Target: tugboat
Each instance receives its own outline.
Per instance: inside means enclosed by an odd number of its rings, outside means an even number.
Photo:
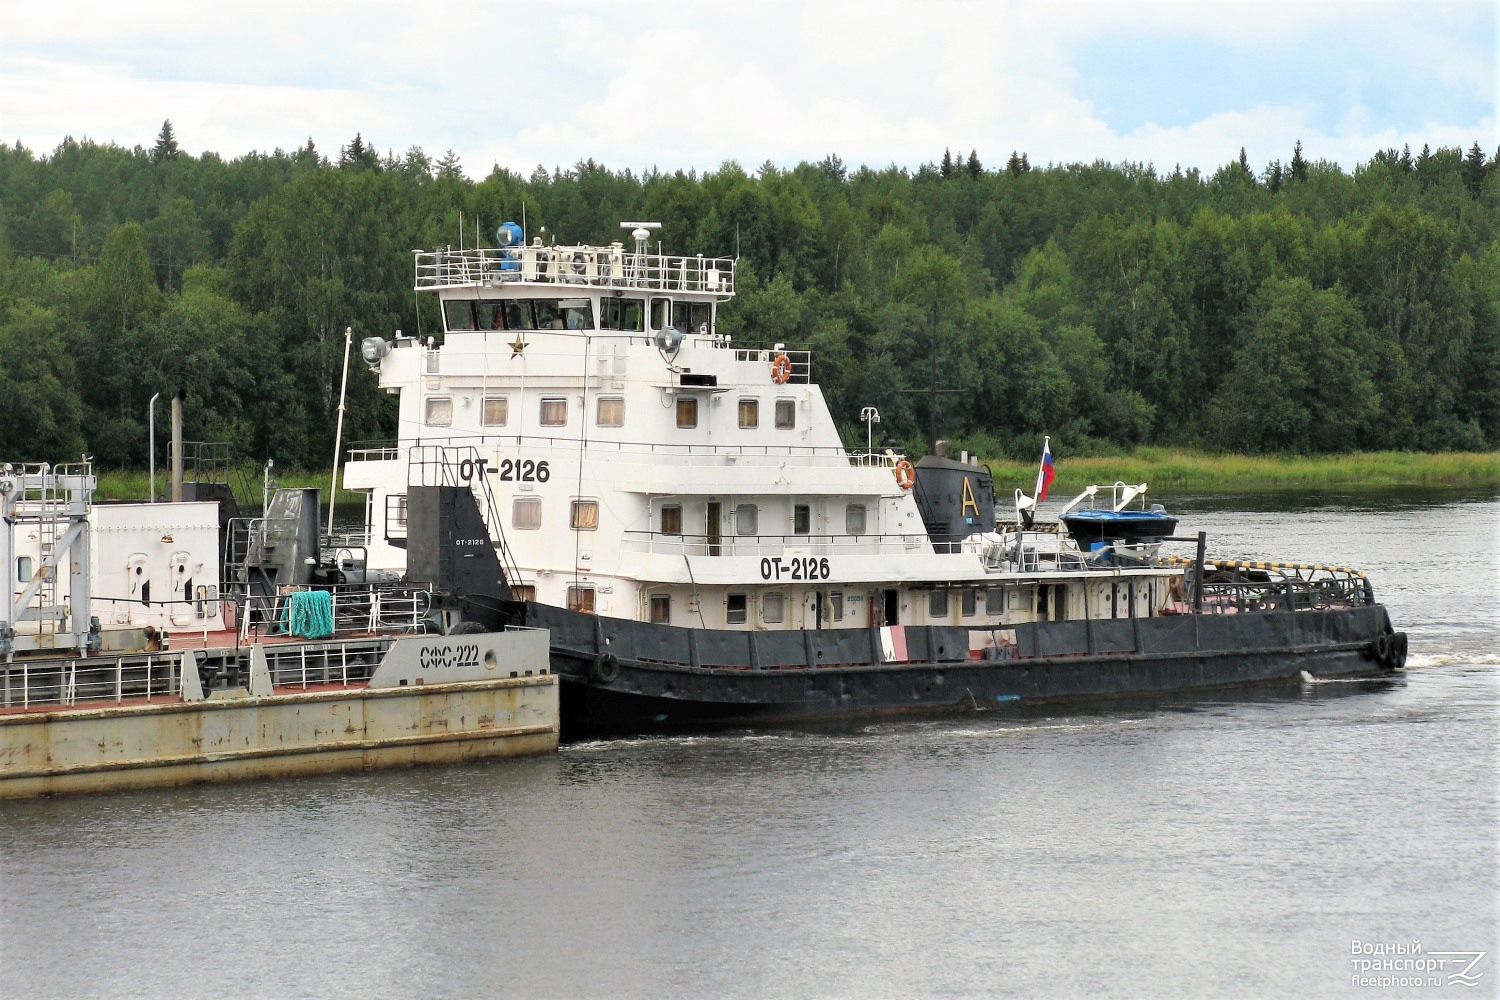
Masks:
[[[552,668],[562,681],[564,735],[910,712],[983,710],[1002,704],[1391,673],[1403,666],[1406,646],[1363,575],[1351,569],[1280,564],[1243,565],[1209,558],[1201,536],[1186,539],[1191,555],[1163,556],[1155,547],[1184,541],[1164,511],[1124,512],[1143,487],[1120,491],[1104,516],[1073,511],[1066,536],[1052,525],[998,524],[993,476],[968,454],[908,458],[891,450],[846,448],[816,380],[813,355],[781,343],[743,344],[719,331],[719,313],[735,294],[736,260],[663,253],[655,223],[623,223],[634,245],[548,245],[507,222],[491,247],[414,252],[414,288],[438,298],[442,329],[363,341],[362,354],[383,389],[400,397],[397,440],[350,454],[343,482],[367,495],[370,564],[459,595],[466,624],[485,629],[514,621],[550,629]],[[408,546],[420,535],[440,559],[408,559]]]

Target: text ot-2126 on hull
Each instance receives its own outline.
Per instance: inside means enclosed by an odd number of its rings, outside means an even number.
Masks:
[[[718,331],[718,311],[735,293],[735,260],[664,253],[653,224],[625,223],[633,245],[562,245],[531,239],[507,222],[491,247],[415,252],[415,289],[438,296],[442,330],[363,342],[364,359],[400,404],[397,440],[350,453],[344,485],[366,493],[370,563],[459,596],[462,616],[482,628],[513,621],[550,630],[552,667],[563,683],[563,726],[570,733],[942,710],[973,711],[1010,703],[1176,691],[1325,677],[1379,676],[1402,668],[1407,647],[1361,572],[1341,567],[1235,561],[1209,556],[1202,536],[1178,536],[1175,518],[1144,501],[1145,484],[1091,488],[1063,509],[1061,525],[1032,523],[1052,477],[1049,446],[1034,493],[999,502],[991,473],[967,455],[952,457],[941,443],[917,462],[872,442],[877,411],[865,407],[866,448],[846,448],[818,385],[811,354],[780,344],[743,344]]]

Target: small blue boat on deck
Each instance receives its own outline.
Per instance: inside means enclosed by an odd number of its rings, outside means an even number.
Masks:
[[[1067,505],[1058,517],[1081,551],[1105,554],[1106,550],[1127,558],[1138,558],[1153,554],[1163,538],[1171,537],[1179,521],[1160,504],[1144,505],[1145,484],[1131,485],[1118,482],[1109,487],[1091,486]],[[1108,505],[1097,503],[1103,490],[1108,492]],[[1138,499],[1142,502],[1139,508],[1128,508],[1129,504]],[[1087,499],[1091,506],[1079,507]]]

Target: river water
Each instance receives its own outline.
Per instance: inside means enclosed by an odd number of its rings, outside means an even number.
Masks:
[[[0,997],[1300,997],[1497,995],[1497,724],[1500,706],[1500,597],[1496,597],[1500,501],[1491,495],[1396,494],[1168,498],[1185,532],[1208,529],[1213,553],[1360,566],[1411,640],[1410,670],[1396,681],[1305,684],[1289,690],[1132,703],[1108,708],[574,744],[554,756],[488,764],[0,805]],[[1488,952],[1471,971],[1479,986],[1448,985],[1456,964],[1414,986],[1351,978],[1414,976],[1358,969],[1375,948],[1416,943],[1430,952]]]

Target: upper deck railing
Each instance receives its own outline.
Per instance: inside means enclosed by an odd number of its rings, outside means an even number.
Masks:
[[[681,256],[632,252],[617,243],[609,247],[579,246],[538,246],[422,251],[414,251],[415,288],[422,290],[468,287],[491,287],[505,283],[597,286],[700,293],[722,299],[733,297],[735,259],[725,257]]]

